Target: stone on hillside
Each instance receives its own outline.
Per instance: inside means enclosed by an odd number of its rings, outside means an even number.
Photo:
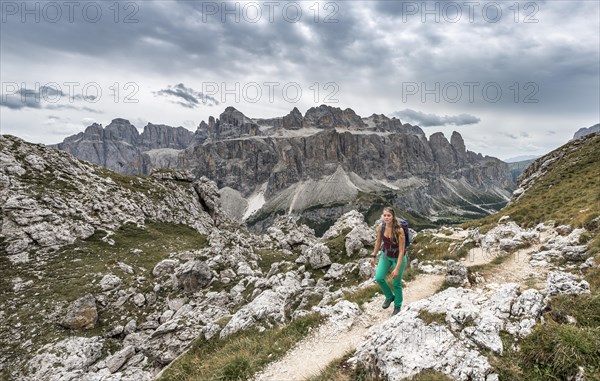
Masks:
[[[579,277],[565,272],[555,271],[549,274],[544,292],[545,293],[551,296],[564,294],[571,295],[575,295],[585,293],[590,293],[589,283],[584,280],[579,281]]]
[[[310,265],[312,269],[319,269],[327,266],[332,263],[328,255],[330,251],[328,247],[322,243],[318,243],[308,249],[306,254]]]
[[[206,177],[203,176],[194,182],[193,186],[199,198],[201,204],[205,209],[205,210],[216,222],[220,222],[222,218],[222,213],[220,203],[220,196],[217,185]]]
[[[124,330],[124,328],[122,325],[118,325],[116,326],[104,334],[102,335],[105,337],[114,337],[118,336],[122,334]]]
[[[285,295],[271,290],[265,290],[249,303],[236,312],[228,323],[220,332],[220,338],[223,338],[238,331],[247,329],[255,326],[260,323],[264,323],[271,326],[271,322],[284,323],[285,317],[283,313],[285,301]]]
[[[175,268],[179,265],[179,261],[174,259],[164,259],[156,264],[152,271],[153,276],[157,278],[166,275],[170,275],[174,273]]]
[[[505,328],[512,333],[527,335],[535,322],[539,320],[544,306],[543,294],[535,290],[529,290],[520,294],[518,284],[505,284],[496,287],[490,295],[481,291],[458,288],[449,288],[430,297],[410,304],[398,314],[367,334],[365,341],[357,347],[354,360],[389,380],[398,380],[405,379],[427,369],[432,369],[443,373],[456,380],[499,380],[486,356],[477,351],[477,347],[501,354],[504,350],[500,332]],[[421,314],[425,311],[434,315],[439,315],[441,319],[427,324]]]
[[[176,273],[177,278],[182,288],[187,292],[195,292],[208,285],[212,279],[213,275],[209,267],[198,261],[190,261],[183,264],[177,268]]]
[[[135,353],[135,347],[131,346],[127,346],[121,350],[106,359],[106,365],[110,373],[114,373],[122,367],[128,359],[132,357]]]
[[[123,331],[125,335],[128,335],[136,331],[137,327],[137,323],[135,319],[132,319],[128,321],[124,327]]]
[[[324,276],[323,278],[326,279],[330,279],[337,280],[341,278],[344,274],[344,266],[338,263],[333,263],[330,267],[327,272]]]
[[[579,245],[575,246],[565,246],[562,253],[563,257],[568,260],[573,261],[583,261],[589,257],[588,248],[586,245]]]
[[[82,330],[94,328],[97,322],[98,318],[96,303],[95,299],[92,294],[87,294],[72,303],[68,308],[67,314],[60,323],[65,328],[76,330]]]
[[[345,331],[349,329],[354,325],[359,322],[359,318],[363,316],[364,314],[357,304],[346,300],[341,300],[332,306],[329,305],[321,307],[313,307],[312,310],[317,312],[324,316],[328,317],[328,319],[335,327],[335,332],[328,332],[333,335],[339,332]]]
[[[378,373],[390,381],[398,381],[414,375],[425,369],[433,369],[447,374],[456,380],[466,380],[470,379],[485,380],[487,376],[494,372],[486,358],[457,338],[447,327],[436,324],[427,325],[422,320],[417,318],[417,312],[407,313],[401,313],[386,321],[381,328],[376,329],[368,334],[366,340],[358,346],[355,356],[361,364]]]
[[[231,269],[228,268],[220,272],[220,275],[221,279],[226,278],[230,279],[231,280],[235,279],[237,276],[235,272]]]
[[[594,257],[589,257],[584,263],[580,265],[580,269],[583,270],[585,270],[591,268],[596,267],[595,261]]]
[[[359,275],[362,279],[366,280],[367,279],[373,278],[375,274],[375,270],[373,266],[370,263],[370,259],[362,259],[359,263]]]
[[[345,246],[347,256],[352,256],[358,251],[359,256],[363,256],[368,255],[368,251],[366,251],[365,246],[372,246],[376,240],[376,236],[375,232],[364,223],[363,224],[356,226],[346,235],[345,240]]]
[[[511,334],[522,338],[530,334],[535,326],[537,317],[540,316],[545,305],[544,299],[544,295],[537,290],[533,289],[526,290],[513,301],[511,308],[511,315],[520,319],[520,322],[509,322],[506,326],[506,330]]]
[[[256,276],[255,272],[248,263],[244,262],[240,262],[236,270],[237,274],[238,275],[243,277],[248,276]]]
[[[573,227],[570,225],[561,225],[555,228],[556,232],[560,235],[565,236],[569,234],[573,231]]]
[[[277,216],[267,231],[268,236],[282,249],[289,249],[305,245],[312,246],[316,241],[314,230],[303,224],[298,224],[297,221],[298,217],[290,216]]]
[[[328,240],[336,237],[343,233],[341,232],[346,229],[353,229],[356,227],[364,227],[368,228],[364,220],[364,216],[359,212],[355,210],[351,210],[343,215],[325,232],[321,238],[323,240]]]
[[[453,287],[460,287],[468,283],[467,275],[468,273],[467,268],[463,264],[453,261],[448,261],[447,269],[447,273],[445,279],[447,284]]]
[[[117,265],[120,269],[122,271],[127,274],[134,274],[134,270],[133,267],[127,264],[122,262],[118,262]]]
[[[500,251],[501,250],[506,251],[508,252],[516,250],[522,246],[523,242],[519,240],[511,239],[500,239],[499,244]]]
[[[100,286],[103,292],[104,291],[108,291],[118,287],[122,282],[121,278],[113,274],[108,274],[104,276],[100,282]]]
[[[429,261],[417,262],[417,268],[422,272],[428,274],[446,274],[447,268],[447,261],[439,260],[434,261]]]
[[[146,300],[144,295],[140,293],[138,293],[133,297],[133,301],[136,306],[141,307],[145,304]]]

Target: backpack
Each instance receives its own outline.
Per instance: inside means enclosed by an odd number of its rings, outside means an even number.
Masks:
[[[404,232],[405,238],[405,250],[407,250],[414,238],[416,232],[412,229],[409,228],[409,225],[407,221],[400,218],[396,217],[398,224],[400,225]],[[382,242],[386,226],[385,222],[382,222],[382,226],[380,234],[380,238]]]

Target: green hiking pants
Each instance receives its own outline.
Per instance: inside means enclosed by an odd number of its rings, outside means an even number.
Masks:
[[[399,269],[398,276],[392,280],[394,292],[393,294],[385,278],[390,268],[393,270],[396,266],[398,258],[390,258],[382,251],[379,256],[379,261],[376,269],[375,278],[381,289],[383,294],[386,296],[386,299],[390,299],[394,296],[394,307],[401,307],[403,301],[402,290],[402,275],[407,263],[407,256],[402,256],[402,262]]]

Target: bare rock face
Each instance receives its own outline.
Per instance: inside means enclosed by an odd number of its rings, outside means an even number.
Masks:
[[[69,307],[66,315],[60,324],[66,328],[74,330],[84,330],[94,328],[98,319],[98,314],[96,305],[96,301],[93,295],[87,294],[81,298],[73,302]]]
[[[208,129],[208,134],[209,138],[217,140],[232,138],[237,138],[250,135],[257,135],[259,131],[258,125],[232,106],[226,108],[224,112],[220,116],[218,120],[213,123],[209,122]]]
[[[595,125],[588,128],[582,128],[575,132],[574,137],[573,135],[573,140],[578,139],[587,135],[600,132],[600,123]]]
[[[312,127],[326,129],[336,128],[349,129],[357,129],[366,127],[365,123],[362,120],[353,110],[349,109],[343,110],[325,105],[311,108],[306,112],[303,123],[303,127]]]
[[[296,107],[286,116],[268,119],[252,119],[230,106],[217,118],[212,117],[200,123],[195,134],[181,128],[148,124],[141,135],[127,120],[116,119],[104,129],[99,125],[90,126],[86,132],[69,138],[54,147],[68,151],[76,156],[126,174],[147,174],[158,168],[165,167],[191,170],[196,178],[204,176],[216,182],[219,189],[230,188],[247,199],[261,188],[266,203],[261,211],[269,213],[288,209],[292,204],[298,212],[317,205],[352,202],[357,196],[357,191],[369,193],[387,187],[391,190],[402,189],[393,203],[424,213],[434,210],[449,210],[461,197],[454,199],[457,190],[477,203],[479,198],[493,198],[500,205],[510,197],[508,190],[513,184],[508,165],[498,160],[468,151],[460,134],[453,132],[450,143],[441,133],[433,134],[428,141],[424,132],[417,126],[402,123],[399,119],[378,115],[362,118],[352,110],[323,105],[308,109],[303,117]],[[305,199],[294,206],[294,193],[300,193],[306,181],[316,181],[305,193],[326,195],[324,200]],[[336,210],[336,217],[356,207],[352,206],[340,212]],[[234,208],[230,208],[239,216],[245,214]],[[484,209],[478,215],[494,211]]]
[[[279,118],[263,119],[257,119],[256,121],[259,125],[272,127],[275,129],[281,128],[289,130],[297,130],[303,127],[303,117],[300,111],[296,107],[287,115]]]
[[[85,374],[85,370],[92,364],[101,357],[102,341],[95,337],[90,338],[80,337],[73,337],[61,341],[56,344],[49,344],[42,348],[37,355],[28,362],[29,375],[21,379],[29,381],[44,380],[73,380],[78,379]]]

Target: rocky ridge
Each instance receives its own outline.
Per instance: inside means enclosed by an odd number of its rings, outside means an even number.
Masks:
[[[566,155],[577,151],[581,147],[593,143],[596,139],[600,139],[600,133],[596,132],[592,132],[568,143],[541,157],[532,162],[519,177],[517,182],[518,188],[513,193],[510,203],[513,203],[517,201],[524,195],[526,191],[532,187],[536,180],[544,176],[552,167],[554,163],[556,163]]]
[[[360,193],[402,193],[389,201],[405,210],[413,210],[425,215],[444,213],[453,207],[466,216],[480,216],[498,209],[508,200],[512,182],[507,165],[497,159],[468,151],[460,134],[454,132],[449,142],[441,133],[434,134],[428,139],[420,128],[383,115],[361,118],[352,110],[321,105],[308,110],[304,116],[296,108],[284,117],[268,119],[252,119],[230,106],[217,119],[210,117],[207,123],[202,121],[194,135],[162,125],[151,130],[148,125],[140,136],[127,121],[115,119],[105,130],[96,125],[54,147],[67,151],[78,157],[126,174],[147,174],[157,168],[174,168],[191,170],[196,177],[206,176],[216,182],[219,189],[227,189],[232,205],[245,205],[245,208],[225,208],[231,217],[237,219],[246,218],[254,212],[253,223],[268,218],[271,223],[275,212],[286,211],[300,212],[318,206],[327,211],[333,204],[348,203],[349,209],[335,211],[336,218],[357,206],[352,203]],[[153,144],[147,143],[151,135],[158,140]],[[313,219],[325,219],[324,215],[314,215]]]
[[[593,126],[586,128],[582,128],[575,132],[572,140],[575,140],[590,134],[600,132],[600,123]]]

